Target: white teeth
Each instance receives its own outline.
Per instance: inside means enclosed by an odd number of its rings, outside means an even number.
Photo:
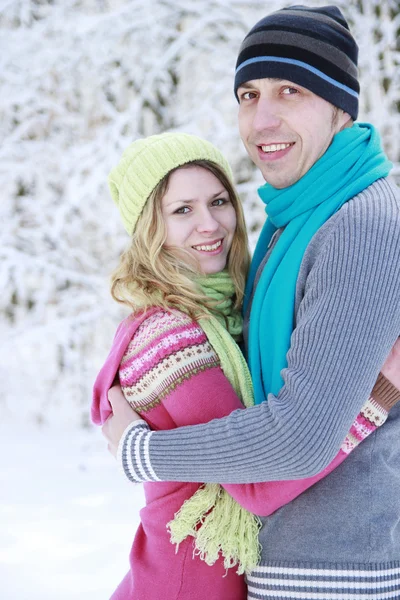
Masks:
[[[288,148],[291,144],[289,143],[280,143],[282,144],[277,144],[265,145],[261,146],[262,150],[265,152],[274,152]]]
[[[194,248],[199,250],[206,251],[213,251],[220,247],[222,243],[222,240],[219,240],[219,241],[212,245],[204,245],[194,246]]]

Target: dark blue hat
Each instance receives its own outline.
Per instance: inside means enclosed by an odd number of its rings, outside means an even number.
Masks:
[[[334,6],[314,8],[297,5],[282,9],[260,20],[251,30],[242,43],[237,61],[234,88],[235,96],[241,84],[254,79],[269,78],[287,79],[304,87],[346,112],[355,120],[358,114],[359,85],[357,64],[358,58],[358,46],[349,29],[348,23],[339,9]]]

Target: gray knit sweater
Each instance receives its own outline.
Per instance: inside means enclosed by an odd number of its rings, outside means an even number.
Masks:
[[[348,202],[315,234],[304,255],[297,283],[295,311],[295,326],[288,355],[288,366],[283,373],[284,385],[277,397],[270,395],[267,402],[207,424],[160,432],[147,432],[140,425],[129,446],[130,474],[134,471],[137,479],[242,483],[310,477],[324,469],[336,455],[347,432],[370,392],[386,357],[400,332],[400,193],[388,179],[381,179]],[[249,598],[333,600],[400,598],[400,408],[398,403],[392,410],[386,423],[368,439],[333,473],[293,501],[265,519],[260,538],[263,548],[261,565],[248,579]]]

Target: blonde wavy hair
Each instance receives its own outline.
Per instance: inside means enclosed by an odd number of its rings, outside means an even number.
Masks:
[[[236,213],[237,224],[227,262],[227,268],[233,282],[235,290],[234,307],[240,309],[243,299],[246,278],[250,261],[246,228],[242,206],[234,188],[224,171],[216,163],[206,160],[197,160],[176,168],[163,178],[150,195],[139,219],[129,245],[120,258],[119,264],[111,276],[111,296],[118,302],[129,306],[134,312],[154,306],[158,306],[168,309],[174,308],[185,311],[194,319],[206,316],[208,311],[213,311],[213,304],[199,289],[196,283],[196,277],[201,274],[196,260],[189,252],[182,249],[164,247],[167,233],[162,211],[161,201],[167,191],[170,175],[178,169],[197,166],[208,170],[218,179],[227,191]]]

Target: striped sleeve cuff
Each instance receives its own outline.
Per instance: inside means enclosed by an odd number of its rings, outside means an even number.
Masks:
[[[129,425],[124,432],[118,445],[117,458],[118,464],[129,481],[133,483],[140,483],[148,481],[160,481],[153,469],[150,462],[149,453],[149,443],[153,432],[151,432],[148,425],[144,420],[138,420]]]
[[[378,377],[377,381],[372,391],[372,395],[381,406],[388,411],[400,400],[400,392],[381,372]]]

